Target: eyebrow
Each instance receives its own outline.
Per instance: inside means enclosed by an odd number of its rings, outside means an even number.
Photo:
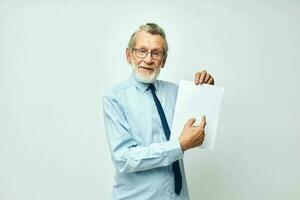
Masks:
[[[153,48],[155,49],[151,49],[151,51],[164,51],[162,49],[158,48]],[[138,49],[145,49],[150,50],[144,46],[141,47],[137,48]]]

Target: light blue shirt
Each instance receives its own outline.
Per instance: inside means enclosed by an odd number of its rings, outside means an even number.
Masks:
[[[107,137],[111,153],[112,160],[116,170],[114,181],[112,196],[114,200],[124,199],[129,200],[174,200],[176,199],[185,200],[189,199],[189,197],[182,158],[184,154],[177,139],[166,140],[161,121],[154,101],[150,90],[147,90],[148,84],[142,83],[136,80],[135,76],[131,75],[130,79],[121,83],[107,92],[103,98],[104,119]],[[175,107],[178,85],[165,81],[157,80],[153,83],[156,89],[156,94],[160,101],[166,116],[170,128],[171,130],[172,121]],[[174,177],[172,167],[172,162],[179,160],[183,183],[181,192],[179,196],[175,194],[174,183]]]

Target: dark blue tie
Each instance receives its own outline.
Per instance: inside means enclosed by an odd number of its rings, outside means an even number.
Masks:
[[[155,103],[161,120],[165,135],[168,141],[170,137],[170,131],[163,109],[159,100],[155,92],[155,88],[153,84],[150,84],[148,88],[150,89]],[[182,178],[180,170],[179,162],[178,160],[174,162],[173,161],[172,166],[174,174],[175,188],[175,193],[179,195],[182,187]]]

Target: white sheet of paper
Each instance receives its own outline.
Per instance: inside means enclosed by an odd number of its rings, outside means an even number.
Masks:
[[[215,141],[217,133],[219,121],[220,111],[221,113],[222,101],[224,92],[224,88],[219,86],[214,86],[206,84],[198,85],[191,81],[181,80],[179,86],[174,116],[172,126],[171,134],[170,138],[178,138],[181,133],[184,126],[188,119],[192,118],[196,118],[196,121],[194,125],[199,125],[202,116],[205,115],[206,116],[205,137],[204,141],[200,148],[211,150],[214,150]]]

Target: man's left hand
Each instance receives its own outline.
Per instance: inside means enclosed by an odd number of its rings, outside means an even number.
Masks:
[[[209,73],[208,74],[206,70],[202,70],[201,72],[197,72],[195,75],[195,83],[196,85],[205,83],[206,84],[214,85],[214,79]]]

